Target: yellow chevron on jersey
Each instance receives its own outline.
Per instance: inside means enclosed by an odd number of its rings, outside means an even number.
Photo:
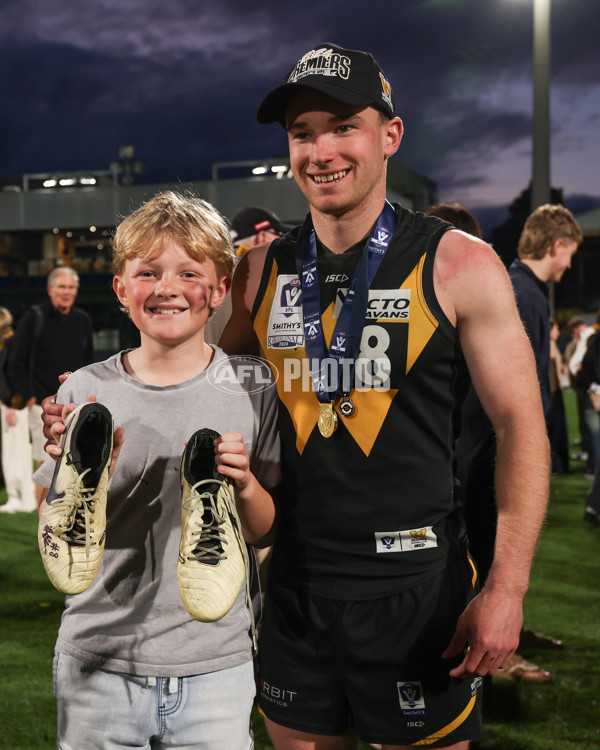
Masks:
[[[264,296],[255,317],[254,324],[263,350],[278,373],[277,386],[279,398],[291,417],[296,435],[297,452],[302,453],[317,423],[320,405],[314,394],[312,381],[308,375],[306,350],[303,344],[303,334],[299,336],[298,319],[289,324],[296,339],[296,345],[292,341],[274,346],[270,336],[272,311],[276,306],[278,264],[274,259]],[[351,396],[356,408],[355,413],[349,418],[341,417],[346,428],[365,455],[369,455],[384,422],[397,391],[393,388],[385,389],[354,389]],[[382,318],[378,323],[404,323],[409,325],[405,372],[409,372],[437,328],[437,323],[426,302],[422,287],[423,266],[425,259],[424,254],[399,289],[408,291],[412,300],[409,319]],[[322,323],[326,344],[330,345],[335,325],[335,307],[332,302],[322,313]],[[291,308],[286,308],[292,321]]]
[[[307,442],[317,423],[320,404],[315,395],[310,378],[305,375],[299,387],[289,388],[289,375],[295,370],[300,372],[307,357],[305,346],[299,346],[292,349],[268,347],[268,325],[277,287],[278,262],[274,261],[266,292],[255,318],[255,325],[263,351],[268,352],[267,358],[278,371],[277,386],[279,398],[289,413],[295,429],[297,450],[302,453]],[[355,415],[345,421],[346,427],[365,454],[369,454],[396,392],[394,389],[381,392],[383,398],[373,399],[373,391],[356,391],[351,395],[356,407]],[[329,347],[335,325],[333,302],[322,314],[322,321],[325,340]]]
[[[417,360],[438,326],[437,321],[429,309],[425,299],[422,281],[425,256],[424,254],[415,268],[401,287],[414,290],[419,303],[411,312],[409,323],[409,329],[406,362],[406,373],[408,373]]]

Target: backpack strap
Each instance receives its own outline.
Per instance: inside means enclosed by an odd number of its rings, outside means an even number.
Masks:
[[[28,370],[30,380],[32,380],[33,368],[33,362],[35,351],[35,349],[41,335],[44,321],[44,317],[41,308],[40,304],[36,304],[31,307],[35,314],[35,320],[32,343],[29,355]]]

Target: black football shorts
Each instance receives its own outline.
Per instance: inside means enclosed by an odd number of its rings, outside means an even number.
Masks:
[[[466,557],[453,562],[448,568],[413,588],[385,598],[363,601],[349,601],[326,598],[283,585],[272,576],[268,585],[259,652],[259,708],[274,723],[308,733],[335,736],[354,728],[364,742],[403,745],[442,746],[477,738],[481,731],[481,696],[482,678],[458,679],[449,677],[449,671],[462,661],[463,655],[449,660],[440,658],[454,634],[458,617],[478,590],[477,572],[470,559]]]

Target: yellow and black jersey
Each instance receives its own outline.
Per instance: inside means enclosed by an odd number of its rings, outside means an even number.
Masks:
[[[253,311],[253,326],[277,379],[286,494],[281,506],[282,521],[271,568],[297,585],[327,596],[361,599],[374,598],[407,588],[435,573],[466,548],[464,533],[454,502],[453,450],[456,430],[457,396],[463,373],[456,332],[438,304],[433,287],[433,263],[439,240],[452,225],[396,206],[397,228],[370,287],[360,349],[354,369],[344,372],[355,411],[347,418],[338,410],[338,428],[330,438],[323,437],[316,426],[320,405],[315,395],[304,340],[301,286],[296,268],[295,254],[299,228],[271,244]],[[335,346],[334,327],[363,248],[364,242],[336,255],[317,243],[322,322],[327,347]],[[328,360],[333,383],[337,374],[336,363]]]

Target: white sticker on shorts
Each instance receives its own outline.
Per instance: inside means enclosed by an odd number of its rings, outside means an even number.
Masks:
[[[383,532],[374,532],[377,553],[401,552],[406,552],[435,547],[437,547],[437,537],[430,526],[414,529]]]

